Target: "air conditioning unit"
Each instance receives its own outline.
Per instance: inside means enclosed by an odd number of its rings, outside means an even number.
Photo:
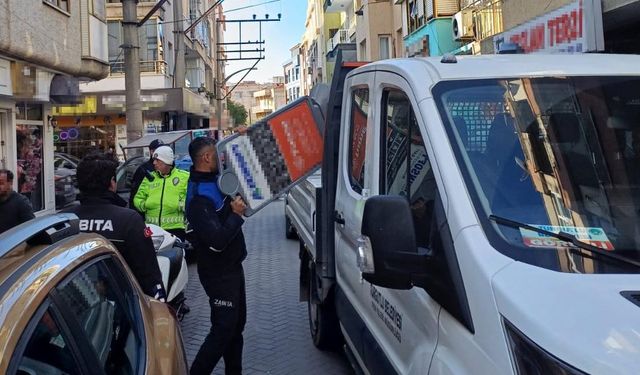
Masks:
[[[473,18],[473,14],[471,9],[465,9],[455,14],[453,18],[452,27],[454,38],[456,41],[474,39],[475,34],[474,29]]]

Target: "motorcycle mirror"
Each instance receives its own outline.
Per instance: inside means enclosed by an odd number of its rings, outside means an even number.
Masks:
[[[240,182],[237,176],[231,171],[227,170],[220,175],[218,181],[218,185],[221,192],[226,195],[234,197],[239,191],[240,189]]]

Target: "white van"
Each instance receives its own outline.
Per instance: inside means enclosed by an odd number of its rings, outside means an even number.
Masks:
[[[466,57],[394,59],[359,66],[338,63],[327,114],[321,182],[306,181],[288,194],[286,212],[301,240],[301,298],[309,303],[311,335],[318,348],[336,348],[341,336],[354,363],[366,374],[640,374],[640,56],[582,54],[578,55],[502,55]]]

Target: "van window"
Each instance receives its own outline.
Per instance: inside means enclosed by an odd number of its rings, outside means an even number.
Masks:
[[[144,361],[141,334],[142,322],[135,319],[136,313],[135,298],[129,282],[125,283],[114,278],[122,279],[122,275],[112,260],[102,260],[91,265],[73,276],[58,287],[58,294],[69,314],[73,317],[84,333],[87,340],[92,346],[101,369],[110,374],[127,374],[138,373]]]
[[[350,125],[350,139],[349,160],[350,182],[353,189],[356,193],[361,193],[364,186],[364,173],[366,160],[365,156],[368,127],[369,88],[360,88],[352,91],[352,99]]]
[[[383,118],[382,118],[384,161],[380,190],[384,194],[405,196],[409,199],[414,221],[418,246],[427,247],[430,220],[433,210],[436,188],[434,177],[430,164],[424,142],[419,129],[414,111],[407,96],[399,90],[388,90],[383,95]]]

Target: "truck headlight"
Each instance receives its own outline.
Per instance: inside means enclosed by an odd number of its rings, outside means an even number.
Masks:
[[[164,235],[160,235],[158,236],[152,236],[152,240],[155,250],[158,251],[164,240]]]
[[[586,373],[576,369],[550,354],[527,337],[510,323],[505,320],[504,323],[507,336],[511,351],[513,364],[518,375],[586,375]]]

